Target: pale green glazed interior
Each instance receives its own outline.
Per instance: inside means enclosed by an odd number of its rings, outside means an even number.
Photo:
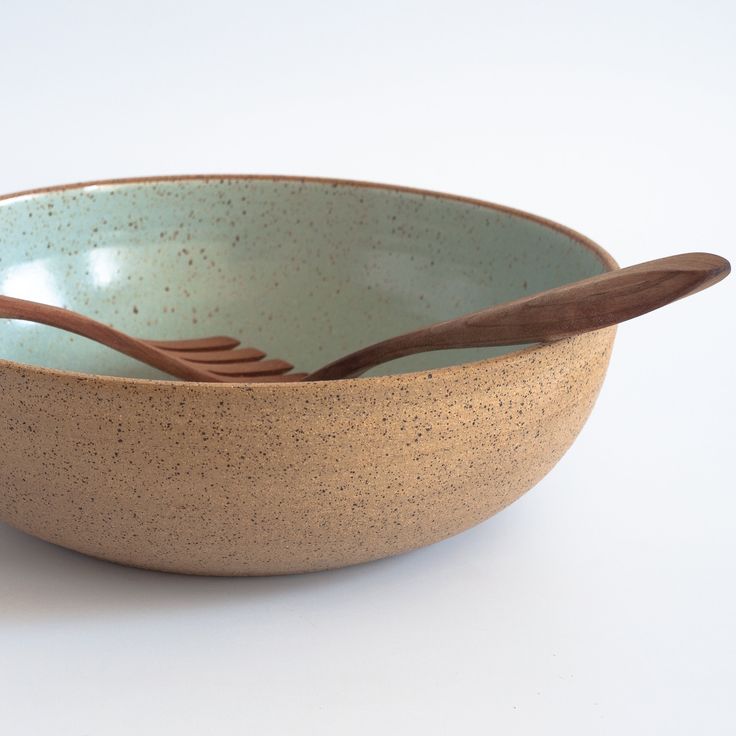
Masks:
[[[389,336],[604,271],[613,264],[605,254],[580,242],[573,234],[518,214],[441,196],[352,183],[291,179],[205,177],[95,184],[0,199],[0,293],[72,308],[137,336],[167,339],[225,334],[293,362],[298,370],[311,370],[343,354]],[[165,378],[161,373],[90,341],[43,326],[0,318],[0,358],[54,368],[106,375]],[[376,375],[463,363],[511,351],[510,347],[439,352],[406,358],[374,370]]]

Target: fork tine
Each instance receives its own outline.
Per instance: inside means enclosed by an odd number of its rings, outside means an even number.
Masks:
[[[233,348],[239,345],[240,341],[231,337],[223,336],[215,336],[211,337],[185,340],[159,341],[161,340],[143,340],[143,342],[163,350],[167,350],[179,352],[208,351],[220,350]]]
[[[167,353],[172,357],[210,375],[214,381],[243,383],[252,382],[294,382],[303,380],[307,373],[296,373],[285,375],[294,368],[292,364],[280,359],[263,360],[267,356],[263,351],[250,347],[235,349],[240,343],[237,339],[225,336],[208,337],[184,340],[144,340],[140,341]]]
[[[240,348],[242,349],[219,350],[209,351],[205,350],[197,351],[187,351],[186,360],[190,362],[205,363],[229,363],[257,361],[266,356],[265,353],[254,348]]]
[[[292,364],[279,359],[272,360],[250,361],[239,363],[234,363],[210,364],[206,365],[206,370],[219,375],[236,376],[244,376],[257,375],[268,376],[285,373],[293,368]]]

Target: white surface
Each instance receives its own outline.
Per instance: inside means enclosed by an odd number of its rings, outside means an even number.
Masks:
[[[736,276],[714,289],[621,327],[607,381],[587,428],[556,469],[527,496],[482,526],[432,548],[353,569],[281,579],[197,579],[142,572],[84,558],[0,526],[0,731],[8,735],[215,734],[720,734],[736,734],[736,600],[734,336]],[[609,248],[622,265],[687,250],[713,250],[735,260],[736,6],[730,2],[333,2],[97,2],[6,2],[0,14],[0,191],[95,178],[167,173],[228,172],[293,173],[368,179],[445,190],[517,206],[571,225]]]

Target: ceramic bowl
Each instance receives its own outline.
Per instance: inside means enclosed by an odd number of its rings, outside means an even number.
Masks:
[[[222,575],[257,575],[322,570],[390,556],[444,539],[488,518],[527,491],[554,466],[581,430],[604,380],[615,331],[613,327],[547,345],[486,350],[449,351],[402,359],[359,379],[293,384],[215,384],[178,382],[85,339],[26,322],[0,320],[0,519],[44,540],[118,563],[171,572]],[[0,293],[72,308],[142,337],[179,338],[228,333],[308,371],[358,347],[410,329],[617,267],[610,255],[586,238],[550,221],[490,203],[412,189],[355,182],[283,177],[200,176],[98,182],[45,189],[0,197]]]

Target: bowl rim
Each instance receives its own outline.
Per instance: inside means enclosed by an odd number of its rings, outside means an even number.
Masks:
[[[111,187],[135,184],[149,184],[197,181],[203,182],[256,181],[290,182],[354,187],[417,195],[477,206],[522,218],[562,233],[597,256],[606,271],[620,268],[611,254],[596,242],[575,230],[550,219],[516,208],[476,198],[433,190],[393,184],[342,178],[273,174],[229,174],[183,174],[101,179],[61,184],[24,190],[0,195],[0,208],[13,202],[55,193],[107,186]],[[279,390],[303,390],[311,385],[329,384],[344,385],[359,382],[384,382],[410,379],[430,375],[452,373],[473,366],[477,367],[503,363],[528,353],[548,350],[553,347],[553,343],[531,345],[497,356],[436,368],[403,373],[308,382],[302,381],[279,383],[257,382],[208,382],[117,376],[52,368],[0,358],[0,366],[23,370],[42,375],[82,379],[105,383],[155,387],[207,387],[206,390],[241,389],[260,391]]]

